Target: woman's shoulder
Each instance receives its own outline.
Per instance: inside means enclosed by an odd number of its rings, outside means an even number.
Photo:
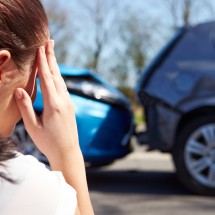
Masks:
[[[23,155],[18,152],[16,158],[10,160],[5,163],[5,167],[10,177],[15,180],[15,184],[13,184],[6,182],[0,186],[0,199],[4,198],[4,203],[9,206],[7,208],[8,213],[0,213],[3,214],[19,214],[17,211],[21,210],[20,214],[60,214],[58,211],[61,212],[63,207],[68,207],[69,210],[76,207],[77,203],[75,190],[71,186],[67,184],[61,172],[54,172],[47,169],[45,165],[39,162],[37,159],[30,155]],[[0,210],[2,205],[0,202]]]

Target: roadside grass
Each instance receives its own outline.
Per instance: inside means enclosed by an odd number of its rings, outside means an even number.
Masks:
[[[145,123],[145,119],[144,110],[141,106],[135,105],[132,106],[134,117],[134,121],[136,126],[140,125]]]
[[[145,124],[145,118],[144,111],[143,107],[139,104],[137,100],[137,95],[136,97],[134,89],[127,86],[125,86],[117,88],[130,100],[132,107],[132,109],[134,117],[134,121],[136,126],[140,125]]]

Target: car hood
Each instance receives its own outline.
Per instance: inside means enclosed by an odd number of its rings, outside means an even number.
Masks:
[[[60,64],[59,67],[60,71],[63,76],[77,76],[90,75],[91,73],[90,71],[85,69],[74,67],[64,65]]]
[[[61,74],[64,78],[69,78],[82,77],[83,79],[91,77],[91,78],[95,80],[99,83],[104,87],[110,91],[115,98],[113,99],[107,100],[109,99],[104,100],[100,99],[100,101],[106,102],[112,104],[119,105],[129,110],[130,111],[131,109],[130,104],[131,106],[129,99],[116,88],[110,84],[98,75],[91,71],[86,69],[68,66],[60,64],[59,67]],[[83,93],[80,95],[85,96],[87,96]]]

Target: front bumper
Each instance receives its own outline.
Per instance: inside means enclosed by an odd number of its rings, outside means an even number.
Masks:
[[[116,159],[124,157],[132,151],[132,146],[131,148],[130,141],[131,137],[134,133],[134,126],[133,117],[131,113],[126,110],[114,107],[111,107],[105,118],[96,133],[88,144],[81,148],[84,155],[85,162],[97,163],[110,162]]]

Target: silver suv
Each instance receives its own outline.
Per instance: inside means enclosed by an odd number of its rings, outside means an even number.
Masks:
[[[170,41],[161,51],[146,69],[142,72],[140,80],[137,87],[137,93],[139,100],[144,107],[146,118],[147,130],[139,136],[142,143],[147,143],[151,149],[158,149],[163,152],[167,152],[172,153],[173,158],[179,179],[183,184],[191,190],[200,194],[209,195],[215,195],[215,21],[194,26],[187,26],[180,29],[178,31]]]

